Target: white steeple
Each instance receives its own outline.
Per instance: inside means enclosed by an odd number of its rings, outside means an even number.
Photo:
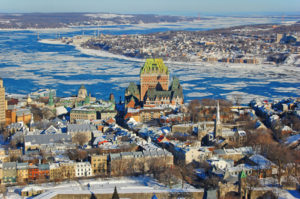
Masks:
[[[217,101],[217,110],[215,122],[214,129],[214,134],[215,138],[219,136],[222,136],[222,126],[221,122],[220,113],[219,101]]]
[[[217,124],[220,124],[221,123],[220,118],[220,112],[219,101],[217,101],[217,111],[216,120]]]

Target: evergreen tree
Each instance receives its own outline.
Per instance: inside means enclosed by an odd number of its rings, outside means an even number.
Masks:
[[[113,199],[119,199],[119,194],[118,196],[116,185],[114,191],[112,198]]]

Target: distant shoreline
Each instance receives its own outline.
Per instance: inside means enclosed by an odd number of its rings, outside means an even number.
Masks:
[[[38,41],[41,43],[53,45],[68,45],[73,46],[79,51],[84,54],[92,56],[95,56],[107,58],[115,58],[130,61],[138,62],[142,63],[145,62],[145,59],[133,58],[127,57],[123,55],[114,54],[103,50],[89,49],[83,48],[79,45],[71,44],[67,44],[63,42],[56,39],[43,39]],[[222,67],[231,68],[240,68],[252,66],[253,69],[254,65],[256,68],[267,67],[274,67],[274,65],[268,64],[250,64],[230,63],[225,63],[215,62],[217,63],[211,62],[213,63],[207,62],[190,62],[170,61],[164,60],[164,63],[169,64],[184,65],[188,66],[190,65],[194,65],[203,66],[204,63],[207,66],[213,66],[220,67],[222,64]]]

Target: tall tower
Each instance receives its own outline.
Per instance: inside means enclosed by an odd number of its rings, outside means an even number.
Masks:
[[[88,95],[87,90],[83,84],[82,84],[79,90],[78,91],[77,97],[83,99],[85,99],[87,96]]]
[[[158,90],[162,90],[167,91],[169,86],[169,74],[167,66],[164,64],[162,59],[147,59],[145,64],[144,65],[141,69],[140,74],[140,101],[144,101],[144,97],[149,88],[155,88]]]
[[[1,77],[0,80],[0,124],[4,124],[6,120],[5,115],[6,108],[5,95],[5,88],[3,86],[3,81]]]
[[[49,97],[48,106],[53,107],[54,105],[53,95],[51,90],[50,89]]]
[[[217,101],[217,110],[215,122],[214,129],[214,134],[215,138],[222,135],[222,126],[220,118],[220,114],[219,101]]]

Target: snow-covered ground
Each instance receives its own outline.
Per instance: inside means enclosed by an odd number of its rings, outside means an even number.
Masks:
[[[195,192],[203,192],[203,189],[196,189],[189,185],[185,184],[183,190],[180,183],[170,189],[159,183],[155,180],[149,177],[125,177],[123,178],[94,179],[86,180],[73,181],[67,182],[63,182],[59,184],[49,183],[42,184],[37,186],[46,192],[35,198],[52,198],[49,196],[53,196],[59,193],[66,194],[71,194],[75,193],[80,194],[90,194],[91,192],[95,194],[100,193],[107,193],[112,194],[116,186],[119,193],[148,193],[171,192],[175,192],[179,191],[188,192],[192,191]],[[8,190],[8,198],[21,198],[17,193],[24,187],[9,187]]]

